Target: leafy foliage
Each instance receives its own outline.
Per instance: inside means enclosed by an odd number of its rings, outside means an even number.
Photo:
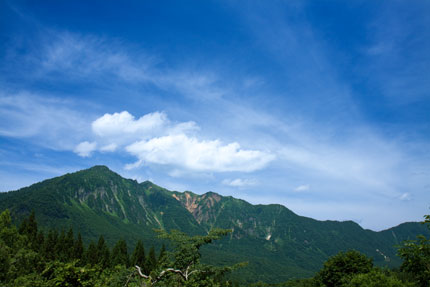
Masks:
[[[240,286],[227,274],[239,267],[243,267],[244,263],[231,266],[213,266],[202,261],[201,248],[232,233],[228,229],[213,229],[206,235],[198,235],[190,236],[177,230],[158,230],[160,239],[169,241],[174,249],[171,251],[161,248],[157,259],[154,247],[151,247],[149,254],[145,256],[143,241],[138,241],[131,256],[131,263],[156,262],[151,268],[146,267],[147,275],[143,274],[144,269],[139,267],[140,276],[136,276],[136,269],[128,266],[129,262],[126,240],[119,240],[111,251],[101,235],[97,243],[91,243],[85,248],[79,235],[75,238],[73,230],[67,232],[51,230],[45,233],[39,230],[34,213],[24,220],[19,229],[13,226],[9,210],[0,213],[0,286],[38,286],[42,287],[61,286],[74,286],[78,287],[93,286],[127,286],[131,287],[154,286]],[[335,287],[357,287],[362,286],[407,287],[430,286],[427,278],[428,248],[428,240],[423,236],[419,236],[418,240],[405,242],[399,251],[404,261],[400,271],[383,270],[373,266],[372,259],[354,250],[339,253],[326,261],[322,269],[312,278],[290,280],[284,283],[270,284],[262,282],[250,284],[244,286]],[[426,216],[425,224],[430,223],[430,217]],[[52,244],[52,248],[48,249],[48,244]],[[53,254],[46,252],[53,249]]]
[[[212,192],[200,195],[189,192],[181,193],[167,190],[148,181],[142,183],[121,177],[104,166],[96,166],[89,169],[47,180],[19,190],[0,194],[0,211],[8,209],[13,222],[19,226],[20,235],[38,239],[29,241],[33,245],[27,247],[47,259],[65,261],[71,254],[63,254],[61,250],[69,250],[71,234],[70,227],[75,232],[73,236],[81,234],[82,245],[88,246],[88,253],[78,246],[74,259],[80,259],[80,265],[87,259],[93,264],[98,263],[97,244],[101,234],[107,246],[112,247],[121,239],[125,240],[127,246],[132,247],[140,240],[147,248],[147,256],[152,245],[157,252],[163,243],[153,231],[154,227],[169,230],[176,229],[190,235],[202,235],[214,228],[232,229],[233,232],[213,244],[203,246],[200,251],[203,255],[202,263],[214,265],[227,265],[239,261],[249,261],[248,266],[240,269],[230,276],[248,284],[259,281],[277,283],[293,278],[309,277],[319,270],[326,260],[340,251],[355,249],[372,258],[377,266],[399,267],[402,262],[394,246],[419,234],[429,237],[430,231],[417,223],[406,223],[391,229],[378,232],[363,229],[355,222],[319,221],[297,215],[282,205],[252,205],[244,201],[231,197],[224,197]],[[36,233],[30,216],[33,209],[39,225]],[[131,247],[127,252],[132,253]]]
[[[359,274],[364,274],[369,272],[372,270],[373,266],[372,260],[364,255],[354,250],[345,252],[341,252],[334,256],[330,258],[325,262],[323,267],[321,271],[317,274],[316,279],[324,286],[333,287],[342,286],[344,283],[349,281],[354,275]]]
[[[159,230],[160,238],[167,239],[171,241],[175,247],[175,252],[160,251],[160,261],[157,268],[154,268],[150,274],[143,274],[140,266],[136,266],[139,276],[145,279],[152,286],[228,286],[230,282],[223,280],[223,276],[227,273],[245,264],[240,264],[232,266],[217,267],[200,263],[201,255],[199,251],[202,246],[210,243],[231,232],[230,230],[214,229],[204,236],[189,236],[174,229],[170,233],[163,230]]]
[[[406,284],[391,274],[387,274],[377,269],[375,269],[369,272],[358,274],[352,277],[350,281],[344,284],[345,287],[364,287],[362,286],[371,287],[378,287],[382,286],[387,287],[402,287],[413,286],[410,284]]]
[[[125,240],[118,240],[111,252],[105,241],[104,236],[100,236],[97,244],[91,242],[86,250],[79,234],[76,239],[71,228],[67,233],[50,230],[46,235],[46,240],[40,240],[45,237],[44,232],[38,232],[37,222],[33,213],[25,219],[18,230],[12,225],[9,209],[0,214],[0,285],[5,284],[9,286],[72,286],[76,287],[97,286],[142,286],[146,281],[132,275],[136,270],[130,271],[127,245]],[[175,231],[170,232],[160,231],[160,237],[173,241],[177,251],[171,252],[167,251],[164,246],[159,250],[158,261],[154,246],[151,247],[148,256],[145,256],[144,247],[141,240],[136,245],[131,259],[134,264],[146,264],[146,271],[155,278],[167,266],[180,269],[186,276],[174,276],[180,273],[169,274],[160,280],[156,279],[163,286],[224,286],[223,276],[227,271],[231,271],[233,267],[215,267],[201,263],[199,250],[201,246],[210,243],[229,232],[225,230],[214,230],[206,236],[197,236],[189,237],[183,233]],[[35,245],[43,248],[35,249]],[[53,248],[47,248],[50,243]]]
[[[430,286],[430,238],[427,238],[423,235],[419,235],[416,240],[410,240],[403,243],[398,252],[400,257],[404,260],[401,266],[401,270],[410,274],[411,274],[419,286],[424,287]],[[423,224],[426,224],[430,230],[430,215],[426,215]]]

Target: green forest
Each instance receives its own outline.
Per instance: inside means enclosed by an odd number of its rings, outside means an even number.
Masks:
[[[202,263],[200,251],[201,247],[229,234],[232,230],[222,229],[213,229],[205,235],[197,235],[191,236],[176,230],[167,231],[157,230],[159,240],[168,243],[157,250],[152,246],[147,250],[140,239],[133,248],[128,247],[125,239],[118,240],[111,248],[101,235],[97,242],[90,242],[86,247],[80,234],[75,234],[73,229],[59,231],[54,229],[43,232],[38,226],[34,212],[17,227],[13,223],[8,209],[0,214],[0,278],[1,286],[153,286],[244,286],[234,274],[235,270],[242,268],[248,262],[238,262],[234,265],[222,266],[215,266]],[[398,248],[398,255],[402,260],[401,268],[393,269],[375,267],[371,258],[355,250],[341,252],[329,258],[320,270],[312,278],[290,280],[279,284],[254,283],[250,286],[306,286],[319,287],[342,286],[346,287],[365,286],[407,286],[426,287],[430,286],[430,239],[420,235],[414,240],[404,241]],[[430,227],[430,216],[427,215],[422,223]]]
[[[229,234],[201,248],[201,262],[215,266],[232,265],[246,261],[247,265],[237,269],[226,277],[230,280],[250,284],[260,281],[273,284],[285,282],[292,279],[308,278],[317,273],[328,259],[341,251],[355,250],[373,259],[373,264],[382,268],[395,268],[401,266],[402,260],[397,254],[397,246],[406,240],[414,239],[420,234],[430,238],[430,230],[418,222],[406,222],[394,227],[378,232],[362,228],[359,224],[352,221],[321,221],[298,215],[286,207],[278,204],[262,205],[253,205],[243,200],[210,192],[199,195],[189,191],[183,192],[171,191],[148,181],[140,183],[134,180],[124,178],[104,166],[96,166],[91,168],[49,179],[15,191],[0,193],[0,212],[8,209],[13,222],[19,230],[34,210],[38,225],[38,233],[44,233],[44,241],[50,238],[73,238],[77,241],[80,233],[85,250],[93,250],[98,243],[108,246],[111,254],[118,241],[127,246],[127,251],[130,256],[140,239],[147,256],[153,246],[157,259],[164,243],[169,251],[174,250],[174,246],[169,239],[160,239],[155,229],[170,231],[179,230],[190,236],[203,235],[216,228],[232,230]]]

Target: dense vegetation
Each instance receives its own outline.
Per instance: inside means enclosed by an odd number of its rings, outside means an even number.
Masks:
[[[97,243],[91,242],[86,249],[79,233],[75,238],[72,228],[68,232],[52,230],[46,233],[39,231],[34,212],[16,228],[11,222],[10,212],[6,210],[0,214],[0,285],[5,286],[159,286],[232,286],[240,284],[229,279],[224,275],[243,265],[215,267],[201,262],[200,247],[229,234],[231,230],[215,229],[203,236],[189,236],[179,231],[158,230],[160,239],[165,239],[172,243],[173,251],[166,250],[164,244],[157,255],[153,246],[147,256],[142,241],[138,241],[133,252],[129,254],[126,242],[120,239],[111,250],[101,235]],[[430,239],[420,234],[416,240],[405,241],[399,248],[399,255],[403,260],[401,267],[396,271],[378,268],[373,265],[372,259],[354,250],[339,253],[329,258],[318,273],[313,278],[292,280],[282,284],[272,285],[261,282],[251,286],[342,287],[378,286],[391,287],[430,287]],[[430,228],[430,216],[426,216],[424,223]]]
[[[51,230],[58,230],[57,238],[62,238],[62,229],[68,231],[71,227],[76,237],[79,232],[85,249],[94,249],[102,236],[106,245],[113,248],[121,239],[129,249],[130,254],[140,239],[143,246],[159,251],[162,247],[163,241],[158,239],[154,229],[179,230],[191,236],[202,235],[215,228],[229,229],[233,232],[212,244],[201,247],[202,259],[204,263],[218,266],[235,264],[237,262],[250,262],[247,266],[236,271],[232,275],[234,279],[252,283],[259,281],[274,283],[281,283],[290,279],[310,277],[320,270],[326,260],[339,252],[354,249],[373,259],[375,265],[381,267],[399,267],[402,259],[396,255],[396,245],[419,234],[429,237],[430,231],[418,223],[405,223],[393,228],[379,232],[364,229],[354,222],[319,221],[297,215],[282,205],[252,205],[242,200],[231,197],[224,197],[212,192],[200,195],[189,192],[176,192],[167,190],[147,181],[142,183],[122,177],[102,165],[88,169],[47,180],[19,190],[0,194],[0,212],[9,209],[13,224],[20,226],[24,219],[34,210],[39,224],[39,230],[44,232],[46,240]],[[68,237],[68,232],[64,232],[64,237]],[[55,231],[50,236],[55,237]]]
[[[253,285],[263,287],[267,286],[302,287],[430,287],[430,239],[423,235],[419,235],[416,240],[410,240],[402,242],[398,247],[398,254],[403,261],[399,269],[392,270],[385,268],[380,268],[373,265],[372,259],[357,251],[353,250],[345,252],[340,252],[334,256],[330,257],[324,264],[322,269],[312,278],[306,279],[291,280],[282,284],[266,284],[261,282]],[[423,223],[430,229],[430,215],[426,215]]]
[[[37,223],[33,212],[21,225],[18,230],[11,222],[10,212],[6,210],[0,214],[0,282],[1,286],[72,286],[76,287],[87,286],[231,286],[230,282],[223,278],[225,274],[240,266],[217,267],[201,263],[199,250],[201,246],[226,235],[229,231],[218,229],[210,231],[208,235],[190,237],[178,231],[167,232],[160,230],[160,237],[172,241],[175,248],[174,252],[166,251],[164,244],[157,255],[153,246],[147,256],[142,241],[138,241],[133,252],[129,254],[126,242],[120,239],[111,250],[101,235],[97,243],[91,242],[86,249],[79,233],[75,238],[72,228],[68,232],[51,230],[47,233],[38,230]]]

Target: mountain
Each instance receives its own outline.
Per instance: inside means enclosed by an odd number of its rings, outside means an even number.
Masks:
[[[123,237],[131,248],[138,239],[143,239],[145,246],[159,247],[161,243],[154,232],[153,228],[177,229],[190,234],[204,234],[213,227],[228,228],[234,230],[229,236],[203,250],[205,260],[214,264],[222,264],[248,261],[249,265],[235,273],[242,279],[252,281],[281,282],[290,278],[310,276],[321,267],[323,262],[330,256],[342,250],[356,249],[372,257],[377,265],[398,266],[401,260],[396,256],[396,245],[407,239],[414,239],[417,234],[429,235],[429,231],[419,223],[405,223],[393,228],[379,232],[364,229],[354,222],[320,221],[297,215],[283,205],[252,205],[245,201],[211,192],[200,195],[189,192],[170,191],[147,181],[140,183],[134,180],[123,178],[102,165],[43,181],[21,189],[0,194],[0,211],[8,208],[17,224],[33,210],[41,228],[72,229],[81,232],[86,242],[95,241],[102,234],[110,245]]]

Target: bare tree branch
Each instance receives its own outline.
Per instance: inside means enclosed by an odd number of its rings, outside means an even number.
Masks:
[[[191,265],[188,266],[185,272],[185,274],[182,270],[171,268],[166,268],[165,270],[161,271],[159,275],[154,279],[149,275],[144,275],[140,267],[136,265],[135,267],[140,277],[150,280],[152,284],[150,285],[153,285],[158,281],[165,275],[169,272],[172,272],[178,274],[187,282],[190,276],[190,275],[196,272],[204,272],[200,270],[194,270],[190,272],[188,272]]]

